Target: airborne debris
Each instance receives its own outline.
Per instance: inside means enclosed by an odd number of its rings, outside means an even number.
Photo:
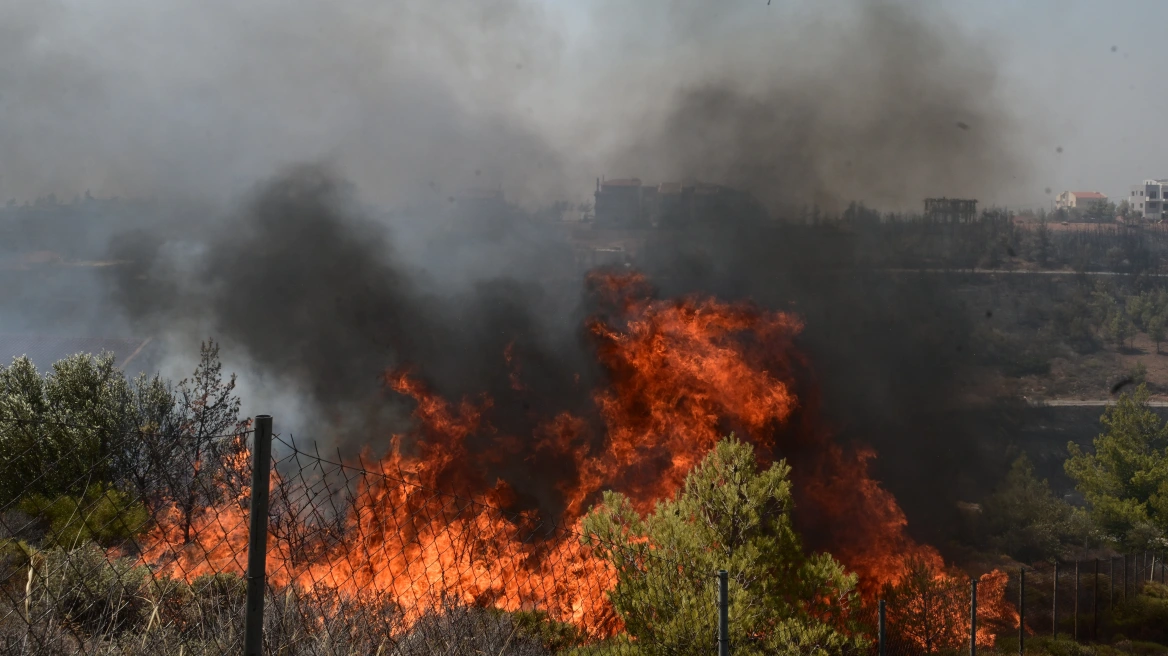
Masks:
[[[1125,377],[1113,385],[1111,389],[1111,394],[1114,395],[1118,393],[1125,387],[1134,383],[1135,382],[1132,377],[1128,376],[1129,377]]]

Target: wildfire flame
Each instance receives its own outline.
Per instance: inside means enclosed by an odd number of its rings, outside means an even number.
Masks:
[[[500,435],[490,421],[494,401],[486,395],[452,401],[437,396],[409,369],[387,372],[386,386],[414,401],[414,431],[394,436],[384,455],[363,454],[361,467],[380,475],[363,477],[339,521],[345,539],[297,546],[289,540],[270,539],[268,568],[273,585],[336,590],[352,596],[386,595],[414,618],[450,598],[514,611],[539,606],[553,617],[605,635],[620,629],[603,596],[615,582],[614,572],[587,552],[570,530],[530,536],[548,523],[533,511],[512,513],[516,496],[506,480],[489,480],[468,438],[488,434],[497,446],[525,444],[532,454],[551,455],[574,466],[559,485],[564,510],[556,525],[574,527],[603,488],[620,490],[643,512],[679,490],[687,473],[731,430],[753,442],[762,459],[792,458],[797,504],[829,534],[830,551],[860,577],[862,596],[870,603],[884,588],[904,581],[906,557],[926,564],[937,577],[947,576],[940,554],[908,537],[906,518],[893,497],[867,471],[875,452],[836,445],[815,415],[813,390],[797,399],[800,377],[809,369],[793,342],[804,326],[795,315],[707,298],[653,300],[644,277],[628,275],[593,275],[590,282],[605,313],[587,324],[609,384],[591,393],[600,422],[560,411],[540,423],[531,436]],[[198,514],[192,543],[187,544],[166,515],[153,530],[142,558],[188,580],[211,572],[243,572],[247,542],[246,491]],[[525,392],[520,358],[510,344],[503,355],[512,391]],[[1004,604],[1004,575],[982,590],[987,607]],[[464,500],[454,505],[434,490],[450,491]]]

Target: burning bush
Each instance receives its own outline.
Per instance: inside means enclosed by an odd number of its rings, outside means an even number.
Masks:
[[[882,594],[888,606],[889,643],[911,650],[923,649],[925,653],[959,652],[969,648],[972,609],[971,582],[967,576],[940,571],[932,560],[910,555],[903,562],[904,570],[898,583],[885,585]],[[995,646],[996,635],[1015,626],[1018,619],[1017,611],[1003,598],[1008,576],[998,569],[980,577],[979,594],[977,643],[981,649]]]
[[[827,554],[806,556],[791,521],[792,498],[787,465],[781,461],[760,472],[751,446],[732,437],[721,442],[689,475],[675,498],[662,502],[644,518],[621,493],[605,493],[602,506],[584,518],[584,542],[618,571],[618,582],[609,595],[631,642],[656,646],[713,646],[716,634],[712,609],[716,607],[716,589],[712,573],[723,568],[730,573],[730,620],[732,645],[736,654],[839,652],[858,650],[865,642],[847,629],[849,613],[859,604],[855,578]]]

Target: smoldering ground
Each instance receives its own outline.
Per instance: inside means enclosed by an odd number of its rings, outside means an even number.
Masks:
[[[545,397],[529,406],[587,411],[588,391],[603,379],[580,332],[588,309],[564,242],[523,222],[510,223],[498,238],[451,237],[433,227],[448,196],[466,185],[498,186],[522,202],[586,189],[597,171],[663,181],[691,177],[747,189],[781,219],[805,204],[837,209],[853,199],[888,207],[913,207],[932,194],[1001,199],[1023,184],[1029,126],[1019,122],[1020,102],[1002,97],[994,54],[925,2],[841,2],[800,14],[764,14],[765,4],[718,10],[703,2],[679,2],[668,11],[604,2],[582,11],[588,36],[572,42],[537,3],[518,1],[432,8],[434,3],[405,3],[399,15],[366,7],[216,8],[183,3],[182,22],[145,13],[163,29],[81,63],[85,84],[69,85],[68,102],[109,99],[92,114],[76,116],[51,92],[54,68],[77,51],[36,55],[50,20],[12,22],[21,30],[4,65],[9,86],[43,92],[39,120],[0,118],[0,131],[17,145],[0,176],[36,190],[101,183],[126,193],[172,192],[225,194],[284,169],[218,220],[183,226],[190,264],[176,267],[171,236],[149,228],[112,240],[119,258],[136,262],[116,277],[116,300],[135,323],[166,330],[198,321],[295,395],[319,418],[315,437],[350,444],[372,442],[405,420],[379,378],[387,367],[410,365],[449,399],[484,391],[496,395],[499,428],[523,436],[533,419],[507,384],[503,352],[514,341],[530,388]],[[924,419],[921,408],[946,408],[962,370],[966,321],[938,283],[872,276],[824,277],[816,270],[854,258],[856,243],[725,219],[722,224],[688,234],[654,237],[642,263],[666,294],[707,291],[797,311],[808,320],[804,339],[823,389],[826,418],[879,449],[882,477],[909,505],[910,517],[940,516],[960,474],[980,461],[961,441],[961,427]],[[179,36],[200,58],[156,57],[160,35]],[[379,216],[353,201],[353,195],[412,211]],[[192,29],[213,23],[227,26],[228,38]],[[335,168],[285,166],[325,157]],[[537,467],[507,479],[520,484]],[[233,30],[259,30],[247,40]]]

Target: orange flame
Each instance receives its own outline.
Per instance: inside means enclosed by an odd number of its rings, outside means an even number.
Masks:
[[[564,411],[551,415],[529,436],[499,435],[490,422],[493,400],[485,395],[453,403],[430,392],[420,379],[403,369],[386,374],[387,387],[414,400],[415,431],[393,436],[389,450],[380,458],[362,454],[375,475],[362,477],[343,518],[340,540],[269,540],[269,578],[274,585],[337,590],[353,597],[388,596],[413,619],[450,597],[507,610],[538,608],[604,636],[620,629],[604,596],[615,582],[615,572],[591,555],[570,531],[539,532],[548,526],[534,511],[503,512],[516,506],[516,495],[505,480],[489,480],[481,463],[490,457],[468,444],[468,438],[487,436],[497,448],[528,450],[530,457],[550,455],[575,466],[559,483],[564,509],[556,524],[574,527],[603,488],[623,491],[641,511],[678,491],[691,468],[731,430],[755,443],[761,458],[792,457],[798,504],[832,532],[828,544],[834,554],[860,577],[864,599],[871,601],[884,586],[901,582],[907,556],[923,560],[937,573],[945,569],[937,550],[915,543],[906,532],[907,520],[893,497],[867,473],[872,450],[843,450],[817,422],[812,393],[799,400],[795,391],[807,366],[793,343],[803,325],[794,315],[704,298],[653,300],[641,275],[596,275],[589,280],[608,315],[588,323],[610,383],[592,393],[600,425]],[[199,514],[193,544],[185,544],[167,514],[151,534],[143,558],[187,579],[215,571],[243,572],[247,533],[246,493]],[[503,353],[512,391],[527,392],[512,344]],[[982,589],[991,606],[1004,595],[1004,578]]]

